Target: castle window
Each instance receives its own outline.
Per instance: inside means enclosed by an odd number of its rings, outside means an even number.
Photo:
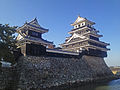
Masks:
[[[38,36],[38,33],[36,32],[32,32],[33,37],[34,36]]]
[[[33,36],[31,37],[41,38],[41,33],[29,30],[28,35]]]
[[[89,30],[86,30],[87,33]]]
[[[85,25],[84,21],[82,24],[81,22],[81,26],[84,26]]]
[[[90,27],[91,27],[89,23],[87,26]]]

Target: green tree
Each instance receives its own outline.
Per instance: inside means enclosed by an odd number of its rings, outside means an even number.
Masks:
[[[15,63],[14,55],[13,54],[13,50],[17,49],[16,48],[15,42],[16,43],[15,37],[15,33],[16,29],[15,31],[16,27],[14,26],[12,27],[7,24],[4,25],[0,24],[0,61],[4,60],[5,61],[13,63],[11,64]]]

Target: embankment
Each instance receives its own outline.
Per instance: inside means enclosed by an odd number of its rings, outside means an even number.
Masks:
[[[9,83],[12,80],[12,82],[15,82],[16,79],[16,83],[12,83],[11,85],[13,85],[17,88],[21,88],[21,90],[30,90],[34,89],[36,90],[42,88],[49,88],[59,86],[71,85],[77,83],[81,84],[86,82],[90,82],[97,81],[113,79],[114,77],[114,76],[111,71],[107,66],[104,61],[104,59],[99,57],[89,56],[84,55],[83,57],[79,59],[77,58],[71,58],[53,57],[46,57],[26,56],[22,56],[18,59],[18,63],[16,67],[14,67],[14,70],[12,69],[11,73],[4,73],[9,70],[2,70],[0,77],[0,83],[2,83],[4,80],[2,78],[8,79]],[[7,84],[0,84],[0,88],[4,88],[10,85],[9,84],[7,81],[8,85]],[[12,79],[10,80],[7,78],[12,76],[13,77],[14,75],[14,78],[10,78]],[[6,74],[4,75],[3,77],[3,74]],[[9,75],[7,76],[5,76],[5,75]]]

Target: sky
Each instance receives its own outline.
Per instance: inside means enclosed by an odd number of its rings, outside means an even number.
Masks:
[[[94,26],[96,29],[100,31],[99,35],[100,34],[104,36],[99,40],[101,40],[111,44],[107,47],[111,49],[112,50],[108,51],[108,57],[104,59],[108,66],[120,66],[120,20],[120,0],[0,0],[0,24],[8,24],[11,26],[22,26],[26,21],[28,22],[32,20],[36,17],[37,18],[40,25],[45,28],[49,29],[49,32],[43,35],[43,38],[48,40],[49,41],[53,41],[56,46],[59,46],[59,44],[64,43],[65,39],[65,38],[69,36],[68,32],[73,28],[70,24],[74,22],[79,15],[82,17],[84,17],[96,23]]]

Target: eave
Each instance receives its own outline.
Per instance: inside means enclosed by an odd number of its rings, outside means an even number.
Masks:
[[[22,25],[24,26],[18,28],[17,31],[26,29],[29,30],[36,31],[37,32],[44,33],[48,32],[48,29],[44,30],[43,30],[39,28],[34,27],[27,24]]]
[[[86,39],[73,42],[60,44],[60,46],[69,45],[74,44],[80,42],[84,42],[82,41],[90,40],[88,38]]]
[[[69,34],[76,33],[74,32],[80,31],[86,29],[92,29],[87,26],[83,26],[85,27],[79,27],[81,28],[74,29],[67,33]]]
[[[33,42],[46,44],[48,45],[49,44],[53,44],[53,42],[47,42],[41,39],[36,39],[38,40],[34,39],[25,37],[25,40],[32,41]]]
[[[87,48],[98,49],[103,51],[107,51],[111,49],[105,48],[103,48],[91,45],[87,44],[89,45],[79,46],[79,47],[67,48],[63,48],[63,50],[73,50],[79,48],[77,49],[82,48]]]
[[[92,24],[93,25],[96,23],[89,20],[85,19],[84,19],[76,23],[75,21],[73,24],[70,25],[73,26],[79,24],[83,22],[88,22]]]
[[[96,33],[96,34],[90,31],[91,32],[87,32],[82,35],[91,35],[97,37],[103,37],[103,35],[100,35]]]
[[[97,41],[92,39],[87,38],[87,39],[77,41],[73,42],[60,44],[60,46],[70,45],[73,44],[86,41],[90,41],[101,44],[106,46],[109,45],[111,44],[109,44],[101,41]]]

